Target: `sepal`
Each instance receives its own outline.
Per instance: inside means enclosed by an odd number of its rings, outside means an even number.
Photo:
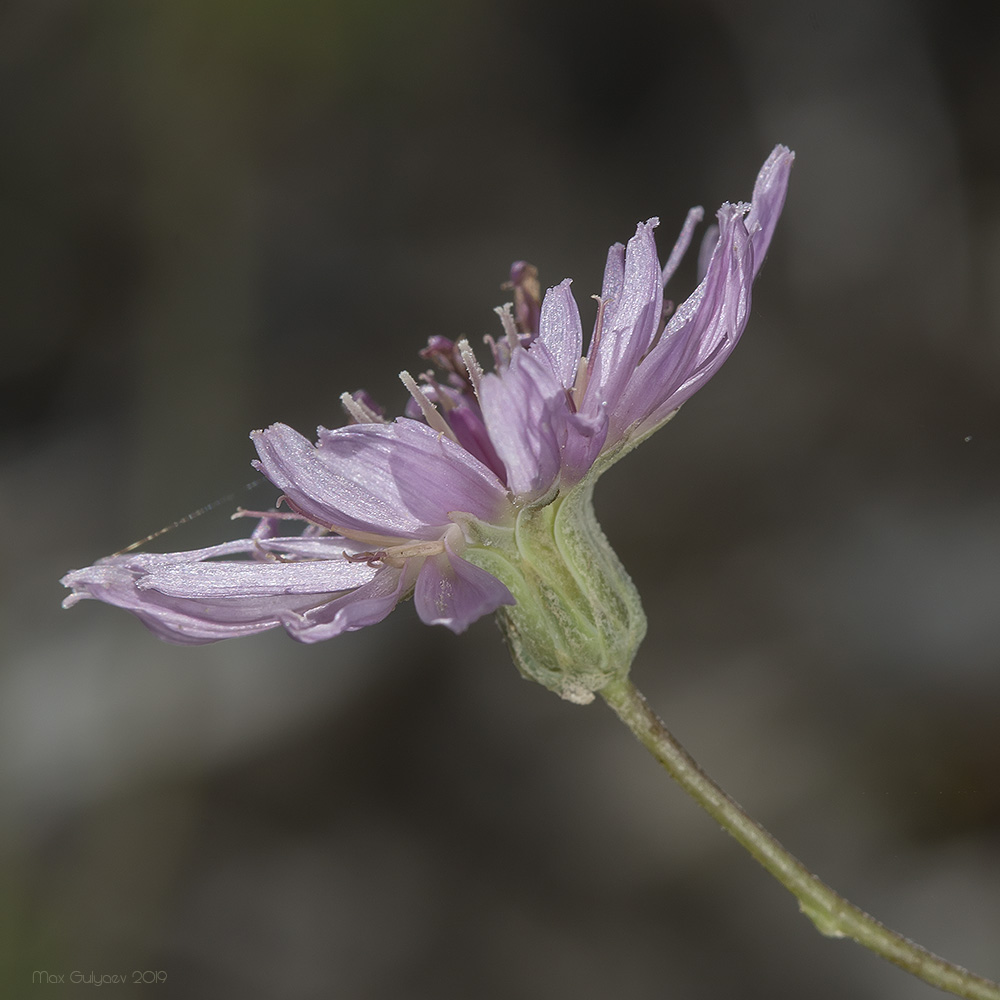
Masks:
[[[647,628],[638,592],[597,522],[591,499],[596,478],[592,475],[545,507],[525,507],[519,512],[513,531],[496,532],[490,525],[470,521],[466,526],[471,542],[463,556],[503,582],[518,603],[497,609],[497,619],[517,668],[524,675],[574,703],[587,704],[607,685],[626,676]]]

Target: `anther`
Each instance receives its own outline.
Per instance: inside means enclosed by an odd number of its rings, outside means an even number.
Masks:
[[[359,399],[360,393],[353,395],[344,391],[339,398],[344,409],[355,424],[374,423],[386,423],[384,417],[364,402],[363,397]]]
[[[509,346],[512,351],[521,346],[521,342],[517,330],[512,310],[512,303],[507,303],[502,306],[496,307],[494,310],[500,318],[505,334]]]
[[[457,443],[457,439],[451,428],[423,390],[419,387],[409,372],[404,370],[398,374],[400,379],[420,409],[428,425],[435,430],[449,437],[453,442]]]
[[[479,386],[483,376],[483,371],[479,364],[471,346],[467,339],[463,339],[457,342],[458,351],[467,373],[474,392],[478,398],[479,392]]]

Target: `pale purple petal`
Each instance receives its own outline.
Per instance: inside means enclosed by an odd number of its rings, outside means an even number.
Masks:
[[[304,613],[285,612],[281,622],[292,637],[300,642],[311,643],[325,640],[378,623],[387,617],[412,586],[412,575],[407,568],[401,569],[387,566],[380,569],[368,583],[351,592]]]
[[[444,625],[456,633],[461,633],[475,620],[496,610],[500,605],[515,605],[515,600],[506,586],[486,571],[453,554],[449,549],[447,553],[427,558],[419,572],[414,591],[414,602],[417,613],[424,623]]]
[[[596,348],[592,347],[592,372],[580,409],[592,414],[604,406],[614,408],[632,373],[647,350],[658,327],[663,307],[662,271],[658,259],[653,233],[658,222],[655,218],[637,226],[636,233],[626,247],[620,293],[604,304],[601,338]],[[609,252],[606,287],[613,290],[618,278],[613,252]]]
[[[625,278],[625,246],[619,242],[611,245],[608,251],[602,283],[601,300],[609,302],[618,301],[621,296]],[[594,345],[590,345],[592,350]]]
[[[320,428],[317,447],[281,423],[252,435],[260,456],[259,469],[285,494],[294,509],[315,522],[348,533],[386,537],[437,538],[451,511],[463,511],[487,521],[496,518],[506,503],[506,491],[495,475],[465,449],[418,421],[401,418],[392,424],[363,424],[347,426],[331,431]]]
[[[350,480],[349,469],[337,475],[321,457],[314,444],[294,429],[279,423],[250,435],[261,458],[253,463],[286,497],[292,508],[313,522],[326,526],[380,534],[396,535],[420,525],[413,518],[401,517],[391,500],[387,502]],[[360,511],[362,516],[352,516],[344,511],[345,506],[355,515]]]
[[[147,570],[151,567],[167,566],[176,563],[189,563],[241,554],[252,554],[258,545],[257,540],[252,537],[239,539],[209,547],[172,553],[155,553],[135,552],[124,555],[111,556],[99,561],[95,566],[127,564],[136,568]],[[76,574],[89,572],[94,566],[81,570],[70,571],[62,580],[63,585],[69,587],[73,586],[72,580]],[[71,606],[75,601],[76,595],[69,595],[64,602],[64,606]]]
[[[507,483],[513,493],[528,501],[538,499],[549,491],[559,473],[561,446],[565,437],[565,416],[568,406],[564,389],[556,380],[548,363],[541,361],[529,351],[518,350],[503,375],[487,374],[480,386],[480,399],[487,428],[496,450],[507,470]]]
[[[751,208],[746,221],[747,228],[751,235],[754,251],[754,276],[762,264],[784,205],[794,153],[784,146],[778,144],[760,169],[754,188]]]
[[[719,226],[714,223],[707,227],[702,239],[699,249],[696,275],[699,286],[707,273],[709,265],[719,240]]]
[[[354,589],[369,581],[376,572],[363,561],[350,561],[341,557],[307,561],[281,561],[205,562],[189,564],[173,564],[149,571],[135,582],[138,590],[154,590],[165,596],[201,600],[286,595],[321,594]]]
[[[439,407],[441,414],[454,434],[457,441],[462,447],[490,469],[501,481],[505,481],[506,472],[490,440],[476,396],[468,391],[468,385],[464,390],[433,381],[420,386],[428,399]],[[412,397],[405,403],[405,415],[420,422],[426,422],[416,401]],[[429,343],[446,340],[442,337],[431,337]],[[479,370],[476,381],[483,377]],[[431,352],[421,352],[421,357]]]
[[[450,524],[449,514],[454,511],[470,513],[483,520],[496,521],[508,507],[507,490],[493,472],[461,446],[421,422],[399,417],[393,424],[342,428],[332,431],[320,429],[318,447],[322,454],[339,468],[341,462],[348,462],[371,488],[383,488],[396,491],[400,505],[425,524]]]
[[[248,539],[187,553],[156,554],[143,553],[112,557],[95,565],[66,575],[61,582],[75,591],[64,602],[66,606],[89,597],[129,610],[161,637],[175,643],[198,644],[267,630],[280,624],[283,613],[300,613],[331,600],[336,594],[369,581],[377,571],[360,562],[349,562],[341,557],[315,562],[203,562],[204,557],[231,554],[236,550],[248,551],[254,540]]]
[[[543,348],[552,363],[554,374],[563,387],[571,387],[575,380],[582,351],[582,326],[578,306],[570,289],[571,279],[567,279],[547,291],[541,307],[539,336],[532,347],[533,351]]]
[[[369,544],[357,542],[335,535],[304,535],[268,538],[259,540],[259,558],[274,559],[277,554],[284,560],[324,559],[338,559],[345,553],[354,554],[372,549]]]
[[[719,210],[720,238],[704,281],[671,318],[658,344],[641,363],[612,418],[615,434],[619,436],[632,425],[653,426],[684,402],[714,374],[731,352],[743,331],[749,315],[751,286],[753,278],[753,250],[742,217],[746,206],[725,205]]]
[[[487,431],[479,404],[464,402],[445,413],[445,418],[452,429],[460,445],[490,469],[502,483],[506,484],[506,470],[496,451]]]
[[[566,442],[563,448],[562,461],[561,483],[568,486],[580,481],[593,465],[605,444],[609,426],[607,411],[603,408],[594,414],[574,413],[568,415]]]

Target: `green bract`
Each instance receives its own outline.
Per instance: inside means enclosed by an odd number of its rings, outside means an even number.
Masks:
[[[596,518],[592,498],[596,475],[592,475],[545,506],[522,508],[511,531],[473,520],[465,522],[473,543],[463,552],[464,558],[496,577],[507,586],[518,603],[498,609],[497,619],[520,673],[576,704],[586,704],[606,685],[626,676],[646,630],[646,620],[638,594],[629,575],[608,542]]]

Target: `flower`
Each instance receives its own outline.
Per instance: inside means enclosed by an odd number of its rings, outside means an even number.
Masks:
[[[260,458],[255,465],[279,488],[297,518],[310,525],[300,537],[275,537],[284,514],[265,514],[250,538],[186,553],[117,555],[67,575],[62,583],[74,589],[65,606],[90,596],[130,610],[162,638],[181,643],[202,643],[283,625],[293,637],[311,643],[382,621],[404,595],[413,594],[419,616],[428,624],[445,624],[457,632],[512,598],[505,585],[461,557],[467,541],[450,514],[457,509],[487,522],[504,518],[511,504],[507,491],[496,475],[467,451],[422,422],[405,418],[391,424],[371,423],[320,431],[316,445],[283,424],[253,434]]]
[[[659,427],[719,369],[739,340],[749,318],[751,286],[762,263],[783,205],[794,153],[779,145],[765,162],[757,178],[751,204],[724,204],[718,211],[718,236],[705,276],[693,294],[666,319],[663,288],[677,268],[703,215],[701,208],[692,209],[664,268],[659,267],[653,235],[658,219],[639,224],[627,247],[616,244],[609,249],[596,323],[588,354],[581,357],[582,333],[580,315],[567,279],[548,291],[541,308],[537,337],[496,374],[486,377],[481,388],[483,414],[512,486],[524,496],[537,497],[580,481],[599,459],[617,458]],[[506,415],[513,412],[532,416],[513,425]]]
[[[179,643],[201,643],[282,626],[296,639],[313,642],[377,623],[411,593],[420,619],[460,632],[482,615],[497,611],[519,668],[572,700],[583,701],[629,664],[646,628],[638,596],[595,520],[590,497],[599,474],[670,418],[719,369],[748,323],[752,288],[783,206],[793,154],[778,145],[760,170],[750,204],[723,204],[703,279],[676,310],[664,298],[664,288],[687,250],[703,210],[692,208],[665,266],[660,267],[653,236],[656,219],[639,224],[630,243],[609,248],[593,336],[584,354],[581,317],[567,278],[540,300],[536,269],[520,261],[510,271],[515,303],[499,310],[504,336],[498,343],[488,338],[495,370],[485,374],[469,343],[434,336],[420,354],[441,372],[400,376],[411,395],[406,414],[389,423],[364,392],[340,397],[352,423],[331,431],[320,427],[315,444],[282,423],[251,434],[259,457],[254,464],[281,492],[290,512],[263,512],[251,537],[199,550],[168,554],[122,553],[66,575],[61,582],[72,590],[64,606],[93,597],[130,610],[161,637]],[[280,527],[290,521],[305,525],[298,536],[281,536]]]

